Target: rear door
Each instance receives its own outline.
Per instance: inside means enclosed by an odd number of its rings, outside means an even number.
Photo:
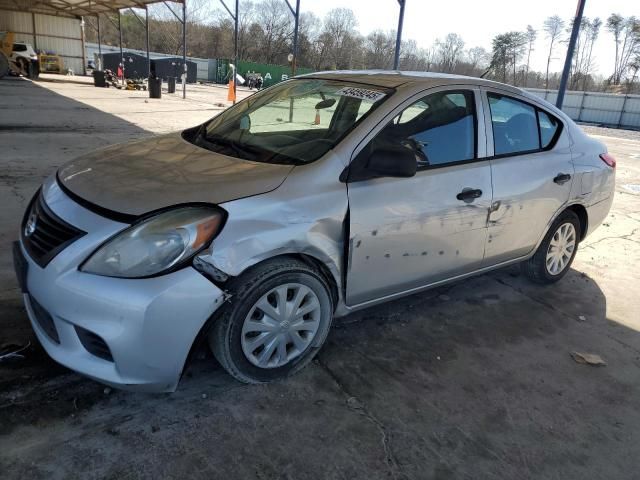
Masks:
[[[563,129],[562,122],[549,112],[530,103],[526,98],[489,89],[483,89],[487,130],[493,133],[488,136],[488,148],[494,155],[491,160],[493,200],[488,218],[488,236],[485,257],[485,265],[491,265],[526,255],[537,245],[549,222],[569,199],[574,171],[568,134]]]
[[[365,141],[366,145],[352,162],[364,162],[375,149],[387,145],[401,145],[415,152],[418,165],[417,174],[410,178],[375,178],[349,182],[350,228],[349,262],[346,282],[347,304],[351,306],[415,289],[480,267],[484,256],[487,214],[492,195],[490,166],[486,156],[484,123],[476,121],[483,118],[479,89],[467,86],[461,88],[431,89],[429,94],[416,95],[390,114],[390,120]]]

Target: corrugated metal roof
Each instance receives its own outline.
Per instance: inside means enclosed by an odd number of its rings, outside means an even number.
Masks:
[[[163,0],[21,0],[17,1],[13,0],[0,0],[0,9],[57,15],[75,17],[89,15],[93,15],[115,11],[120,9],[135,8],[143,8],[147,5],[159,2]],[[175,3],[183,3],[184,0],[169,0]]]

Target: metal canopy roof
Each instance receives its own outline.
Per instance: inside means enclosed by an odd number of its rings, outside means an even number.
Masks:
[[[105,13],[114,12],[120,9],[135,8],[145,8],[147,5],[160,2],[163,0],[0,0],[0,9],[4,9],[74,17],[85,16],[92,16]],[[169,0],[173,3],[183,3],[183,0]]]

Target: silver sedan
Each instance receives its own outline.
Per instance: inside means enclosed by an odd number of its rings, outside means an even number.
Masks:
[[[566,115],[541,99],[514,87],[475,78],[421,73],[366,71],[318,73],[284,82],[245,99],[204,124],[184,131],[108,148],[71,161],[46,180],[29,205],[14,252],[16,269],[33,329],[47,352],[61,364],[111,386],[151,391],[174,391],[190,353],[200,340],[207,340],[216,358],[229,373],[242,382],[266,382],[286,376],[304,367],[323,345],[334,317],[517,262],[532,281],[549,284],[560,280],[570,268],[580,242],[606,217],[613,199],[615,162],[602,143],[588,137]]]

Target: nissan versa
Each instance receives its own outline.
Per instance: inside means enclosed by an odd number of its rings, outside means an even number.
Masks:
[[[520,263],[524,274],[537,283],[551,284],[567,274],[580,242],[606,217],[613,199],[615,163],[603,144],[585,135],[565,114],[539,98],[516,88],[482,79],[435,74],[367,71],[319,73],[295,78],[250,96],[202,125],[184,131],[106,148],[69,162],[47,180],[29,204],[13,254],[29,318],[42,345],[56,362],[115,387],[153,391],[175,391],[191,349],[204,338],[223,367],[241,382],[265,382],[286,376],[304,367],[323,345],[334,317],[505,265]]]

